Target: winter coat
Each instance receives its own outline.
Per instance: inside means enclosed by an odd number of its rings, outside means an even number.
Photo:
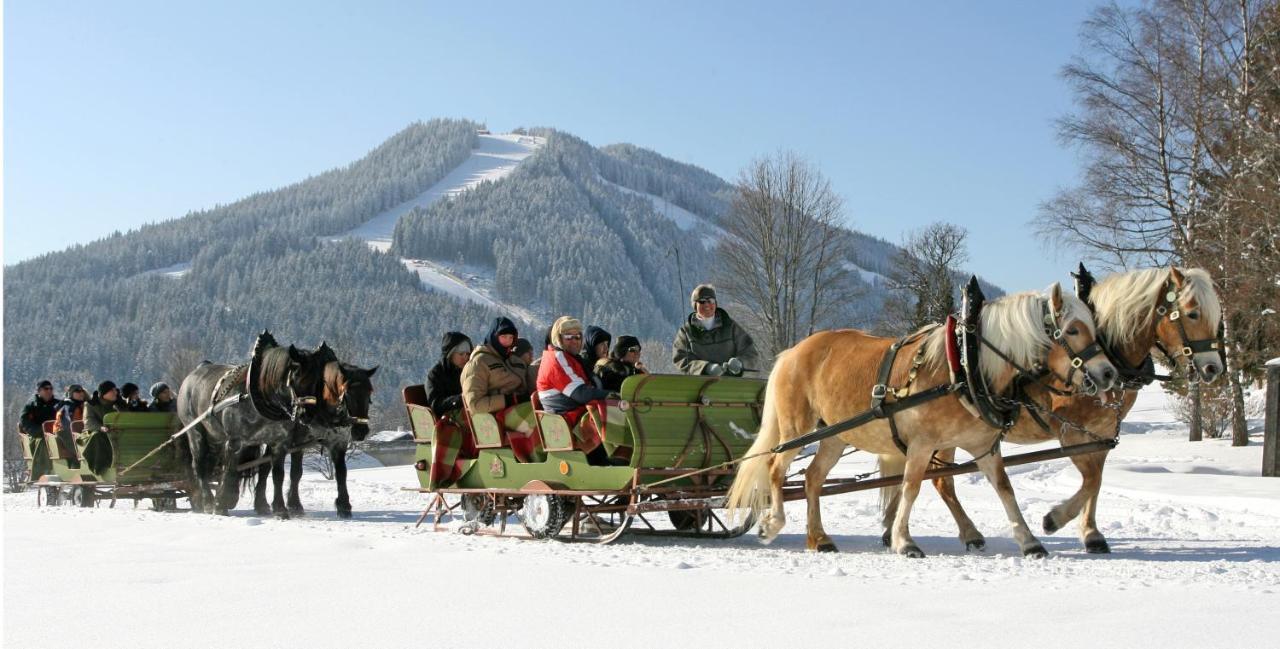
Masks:
[[[176,413],[177,410],[176,405],[176,399],[171,399],[167,402],[163,402],[158,399],[152,401],[148,407],[148,412],[161,412]]]
[[[54,426],[54,431],[60,433],[65,431],[67,434],[66,440],[70,439],[71,424],[76,421],[81,421],[84,415],[85,402],[73,399],[66,399],[60,402]]]
[[[644,374],[645,372],[631,364],[615,358],[600,359],[595,368],[595,373],[599,379],[603,389],[612,392],[620,392],[622,383],[626,378],[639,374]]]
[[[553,346],[544,351],[539,369],[536,387],[543,410],[555,413],[565,413],[576,409],[592,401],[607,398],[609,393],[595,386],[585,369],[580,358]]]
[[[117,406],[120,405],[120,401],[110,402],[101,399],[96,390],[89,401],[85,403],[84,419],[86,431],[97,431],[103,429],[104,418],[109,414],[120,411]]]
[[[437,416],[461,408],[463,402],[462,369],[455,366],[449,358],[449,352],[463,342],[472,344],[468,337],[458,332],[445,332],[441,342],[441,358],[428,372],[426,383],[427,404]]]
[[[58,399],[43,400],[37,393],[23,408],[20,421],[21,431],[35,438],[42,437],[43,427],[44,422],[56,419],[58,409],[61,403]]]
[[[528,401],[530,392],[525,382],[526,367],[518,357],[509,355],[505,358],[486,343],[476,348],[461,374],[462,393],[466,408],[472,412],[493,413],[520,402]]]
[[[702,326],[695,312],[690,314],[685,323],[677,331],[673,345],[673,362],[682,373],[693,375],[705,375],[709,364],[723,364],[731,358],[737,357],[746,368],[757,368],[759,360],[753,340],[746,330],[731,319],[723,309],[717,308],[713,327],[708,330]]]

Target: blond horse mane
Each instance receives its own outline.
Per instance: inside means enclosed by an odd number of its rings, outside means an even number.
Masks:
[[[986,304],[981,312],[981,331],[984,338],[1022,367],[1027,368],[1044,359],[1053,342],[1044,330],[1043,305],[1050,298],[1044,293],[1030,291],[1005,296]],[[931,370],[945,366],[945,327],[936,327],[925,340],[925,366]],[[996,385],[1009,368],[1007,363],[988,347],[983,346],[979,360],[983,375],[991,385]],[[1093,319],[1087,306],[1073,295],[1063,293],[1063,314],[1059,322],[1064,324],[1072,320],[1079,320],[1094,328]]]
[[[1108,276],[1095,285],[1090,296],[1096,309],[1099,329],[1110,345],[1124,345],[1132,343],[1139,334],[1151,327],[1157,302],[1163,299],[1162,293],[1169,279],[1169,268],[1154,268],[1126,272]],[[1215,329],[1221,317],[1221,307],[1210,276],[1203,268],[1180,269],[1184,277],[1184,284],[1179,295],[1180,302],[1194,297],[1208,322]]]

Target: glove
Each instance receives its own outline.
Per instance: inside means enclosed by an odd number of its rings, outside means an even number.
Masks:
[[[706,365],[705,372],[706,375],[715,376],[721,376],[724,372],[724,368],[722,365],[713,363]]]
[[[740,376],[742,373],[743,366],[741,361],[738,358],[734,357],[729,359],[725,365],[725,373],[732,376]]]
[[[462,398],[460,394],[446,398],[442,403],[442,410],[446,412],[458,409],[462,407]]]

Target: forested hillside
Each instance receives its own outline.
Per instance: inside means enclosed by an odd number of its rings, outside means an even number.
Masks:
[[[427,190],[470,156],[482,125],[464,120],[434,120],[409,126],[354,163],[285,187],[10,266],[5,272],[5,333],[6,429],[11,429],[17,399],[28,397],[36,379],[96,385],[100,380],[177,383],[199,359],[242,362],[257,331],[270,328],[280,340],[313,347],[325,339],[355,363],[380,366],[373,426],[394,426],[403,420],[398,391],[406,384],[419,382],[438,355],[437,342],[442,331],[459,329],[478,339],[503,304],[518,305],[537,315],[537,323],[524,323],[527,337],[536,341],[552,317],[568,312],[616,333],[630,333],[652,341],[668,341],[686,312],[689,289],[713,275],[714,251],[734,187],[710,172],[625,143],[597,148],[569,134],[548,129],[530,131],[546,142],[502,180],[484,182],[456,197],[413,210],[399,221],[390,254],[378,253],[360,241],[328,242]],[[851,231],[850,280],[867,286],[862,298],[846,306],[844,323],[871,326],[882,296],[871,288],[889,269],[895,245]],[[495,303],[468,302],[424,287],[403,260],[426,259],[488,269]]]

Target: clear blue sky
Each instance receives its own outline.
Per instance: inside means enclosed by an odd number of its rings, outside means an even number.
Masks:
[[[969,228],[972,269],[1010,290],[1037,288],[1066,278],[1075,258],[1044,250],[1027,225],[1039,203],[1076,179],[1078,160],[1054,140],[1053,119],[1071,109],[1070,95],[1056,73],[1078,48],[1077,28],[1095,2],[839,2],[822,4],[723,2],[40,2],[4,3],[4,262],[11,262],[280,186],[352,161],[413,120],[449,115],[484,121],[496,131],[527,125],[555,126],[600,145],[627,140],[732,179],[752,156],[793,149],[820,166],[846,202],[850,226],[897,242],[906,230],[944,219]]]

